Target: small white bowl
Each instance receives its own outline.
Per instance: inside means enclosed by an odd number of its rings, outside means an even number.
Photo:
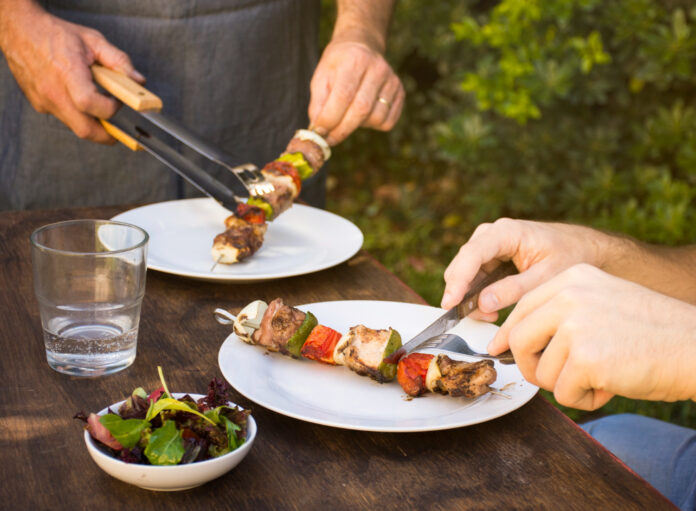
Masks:
[[[173,491],[189,489],[203,484],[224,474],[236,466],[247,454],[250,450],[257,432],[257,427],[253,418],[249,414],[247,425],[247,435],[245,443],[235,450],[219,457],[203,461],[181,465],[161,466],[126,463],[110,456],[97,447],[88,431],[84,430],[84,437],[87,448],[92,458],[99,467],[110,475],[124,482],[138,486],[145,489],[159,491]],[[116,411],[123,401],[110,405],[111,410]],[[195,400],[205,396],[198,394],[188,394]],[[187,394],[181,393],[174,393],[175,398],[181,398]],[[97,413],[101,415],[107,413],[108,407]],[[237,406],[230,402],[228,406]]]

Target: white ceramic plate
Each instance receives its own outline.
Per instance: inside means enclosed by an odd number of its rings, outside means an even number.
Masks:
[[[409,400],[397,382],[379,384],[366,377],[361,377],[344,367],[327,365],[307,360],[297,360],[245,343],[232,333],[221,346],[218,359],[223,375],[235,389],[258,404],[282,414],[310,422],[349,429],[385,432],[415,432],[447,429],[479,423],[504,415],[522,406],[534,396],[538,388],[524,380],[516,365],[495,364],[498,377],[493,387],[502,390],[509,398],[488,394],[475,399],[457,398],[431,393]],[[303,310],[311,310],[320,323],[342,332],[359,323],[372,328],[394,327],[406,342],[443,313],[442,309],[421,305],[380,301],[336,301],[310,304],[297,307]],[[465,319],[454,330],[476,347],[483,351],[497,329],[496,325]],[[453,359],[474,360],[462,355],[450,354]]]
[[[126,463],[107,454],[98,447],[88,431],[84,430],[84,440],[90,455],[97,465],[110,475],[124,482],[138,486],[145,489],[159,491],[174,491],[190,489],[221,476],[239,464],[248,453],[255,439],[257,427],[253,417],[249,414],[247,425],[247,437],[245,443],[233,451],[216,458],[184,465],[158,466]],[[123,401],[110,405],[111,410],[117,410]],[[189,394],[192,398],[197,400],[205,396],[199,394]],[[176,399],[183,397],[186,393],[172,393]],[[107,413],[108,408],[104,408],[97,415],[103,415]],[[237,405],[233,403],[227,404],[232,407]]]
[[[148,252],[148,268],[187,277],[213,281],[252,282],[300,275],[325,269],[338,264],[352,257],[362,247],[363,235],[357,226],[342,217],[320,209],[296,204],[269,224],[263,245],[256,254],[240,263],[229,265],[219,264],[211,271],[214,262],[211,255],[211,249],[214,237],[224,230],[224,219],[231,214],[212,199],[200,198],[157,203],[133,209],[117,215],[112,219],[133,224],[145,229],[151,237]]]

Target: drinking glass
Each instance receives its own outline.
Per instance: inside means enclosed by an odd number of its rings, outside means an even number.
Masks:
[[[117,372],[131,365],[135,359],[141,304],[145,289],[148,234],[137,226],[119,222],[87,219],[66,221],[43,226],[32,233],[31,238],[34,289],[39,305],[48,365],[59,372],[76,376],[97,376]]]

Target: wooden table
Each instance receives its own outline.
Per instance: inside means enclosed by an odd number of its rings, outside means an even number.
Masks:
[[[164,366],[171,389],[203,390],[212,376],[221,374],[217,364],[218,348],[230,329],[214,322],[210,311],[219,306],[235,312],[252,299],[282,296],[289,304],[342,299],[377,299],[419,303],[424,301],[365,252],[334,268],[310,275],[257,284],[217,284],[184,279],[153,271],[148,273],[136,362],[129,368],[112,376],[93,379],[71,378],[51,370],[46,362],[39,316],[32,289],[29,234],[45,223],[74,218],[109,218],[124,208],[89,208],[67,210],[0,213],[0,307],[2,355],[0,359],[0,509],[211,509],[536,509],[675,509],[663,496],[624,466],[539,395],[523,407],[499,419],[473,426],[438,432],[395,434],[360,432],[316,425],[271,412],[239,395],[236,402],[252,408],[260,431],[251,452],[235,470],[204,486],[184,492],[158,493],[130,486],[106,475],[91,461],[82,440],[82,424],[70,417],[78,410],[94,411],[120,399],[135,386],[157,388],[156,365]]]

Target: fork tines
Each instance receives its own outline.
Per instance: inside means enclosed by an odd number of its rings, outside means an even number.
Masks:
[[[261,196],[273,192],[275,188],[274,188],[273,184],[266,179],[256,165],[249,163],[230,168],[230,170],[238,176],[249,192],[250,196]]]

